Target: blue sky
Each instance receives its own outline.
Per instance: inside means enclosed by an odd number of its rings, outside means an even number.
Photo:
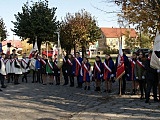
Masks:
[[[49,2],[49,6],[52,7],[57,7],[56,13],[57,19],[58,20],[59,20],[63,19],[68,12],[74,14],[74,13],[79,11],[82,9],[84,9],[92,14],[93,17],[94,15],[98,22],[98,26],[101,27],[118,27],[117,20],[117,14],[115,13],[108,13],[102,12],[105,11],[110,12],[115,11],[119,11],[119,9],[114,3],[108,2],[103,2],[106,1],[112,1],[110,0],[48,0]],[[4,19],[5,24],[7,28],[8,34],[9,34],[8,39],[13,39],[13,33],[10,29],[14,27],[13,24],[10,22],[15,20],[14,14],[18,14],[17,13],[22,11],[21,9],[23,5],[23,4],[27,2],[27,0],[0,0],[0,17]],[[16,36],[14,36],[14,39],[20,39]],[[33,0],[32,1],[36,2],[39,0]],[[31,6],[31,0],[28,0],[30,3]],[[102,9],[100,10],[97,9]]]

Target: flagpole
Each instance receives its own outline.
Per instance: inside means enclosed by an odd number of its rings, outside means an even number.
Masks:
[[[122,77],[118,80],[120,80],[119,84],[120,84],[119,90],[120,88],[119,92],[120,90],[120,94],[119,94],[121,97],[122,93]],[[120,28],[120,42],[119,49],[121,45],[122,48],[122,35],[121,26]]]

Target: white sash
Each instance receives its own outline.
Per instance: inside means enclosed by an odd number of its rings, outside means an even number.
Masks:
[[[142,63],[142,61],[141,63],[138,59],[137,61],[138,65],[142,67],[144,67],[144,65]]]
[[[72,66],[73,65],[71,61],[69,60],[71,59],[66,60],[68,61],[68,63]]]
[[[48,64],[51,69],[53,70],[53,68],[49,60],[48,59]]]
[[[99,72],[101,72],[100,68],[99,67],[95,61],[95,65]]]
[[[84,62],[84,67],[89,74],[89,71],[85,63]]]
[[[104,65],[106,69],[110,72],[112,72],[112,70],[107,66],[105,62],[104,61]]]
[[[80,65],[78,66],[81,66],[81,64],[77,58],[75,58],[76,62]]]

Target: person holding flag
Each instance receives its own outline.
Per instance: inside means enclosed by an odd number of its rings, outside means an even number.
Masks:
[[[101,83],[101,80],[103,76],[103,65],[101,61],[101,58],[98,56],[96,56],[93,68],[93,77],[96,83],[96,87],[95,91],[101,91],[100,87]]]
[[[115,69],[116,73],[115,72],[116,76],[116,80],[119,80],[119,92],[118,94],[122,95],[120,94],[125,94],[126,86],[126,76],[129,75],[129,62],[128,58],[124,52],[123,54],[122,47],[122,41],[120,41],[119,44],[119,53],[117,58],[116,59]]]
[[[114,78],[114,63],[111,56],[109,55],[111,54],[106,54],[105,56],[105,60],[103,64],[103,78],[105,82],[106,89],[103,91],[106,92],[111,93],[112,86],[112,82]]]
[[[145,58],[145,54],[143,52],[139,52],[139,56],[136,62],[134,69],[134,71],[136,79],[139,83],[140,91],[141,91],[141,95],[140,99],[144,99],[144,93],[146,90],[145,74],[145,65],[144,67],[146,59]]]
[[[84,57],[83,60],[81,70],[80,72],[82,77],[83,77],[83,81],[85,82],[85,86],[84,90],[90,90],[90,75],[91,71],[90,73],[91,67],[91,66],[89,62],[87,57]]]

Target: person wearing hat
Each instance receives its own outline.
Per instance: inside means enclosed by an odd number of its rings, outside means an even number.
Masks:
[[[16,49],[13,49],[12,52],[11,56],[12,55],[14,58],[16,54]]]

